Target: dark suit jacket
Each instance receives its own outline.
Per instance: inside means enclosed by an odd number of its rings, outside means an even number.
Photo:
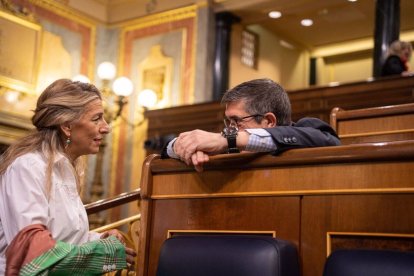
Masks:
[[[315,118],[304,118],[295,123],[290,126],[279,126],[272,128],[265,128],[271,135],[278,149],[273,154],[278,154],[286,150],[294,148],[317,147],[340,145],[340,141],[337,135],[330,125],[319,119]],[[168,142],[161,152],[161,158],[169,158],[167,151]]]
[[[271,134],[274,141],[276,143],[277,149],[273,154],[278,154],[286,150],[294,148],[317,147],[340,145],[340,141],[337,135],[330,125],[319,119],[315,118],[302,118],[296,123],[292,124],[292,126],[279,126],[272,128],[265,128]]]

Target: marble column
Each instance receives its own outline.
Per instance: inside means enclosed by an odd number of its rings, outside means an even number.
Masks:
[[[383,64],[384,64],[389,46],[393,41],[399,39],[400,27],[400,0],[376,0],[375,22],[374,45],[374,57],[373,76],[378,78],[381,74],[381,69]]]
[[[231,32],[231,28],[232,24],[238,22],[240,19],[229,12],[223,12],[216,14],[216,37],[214,58],[213,71],[213,100],[221,101],[222,94],[228,89],[229,79],[229,60],[230,50]]]

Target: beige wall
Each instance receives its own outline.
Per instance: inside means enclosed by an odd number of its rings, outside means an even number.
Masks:
[[[362,39],[324,46],[314,49],[310,53],[312,57],[317,58],[317,85],[327,85],[333,82],[345,83],[346,82],[353,82],[367,79],[372,77],[373,67],[373,51],[374,43],[371,37],[370,38]],[[414,31],[406,31],[401,32],[400,39],[406,41],[414,42]],[[410,61],[409,66],[410,70],[414,70],[414,61],[413,57]]]
[[[259,57],[257,69],[250,68],[241,63],[241,33],[243,29],[243,25],[233,25],[232,32],[230,62],[229,87],[232,87],[242,82],[257,78],[269,78],[280,83],[287,89],[295,89],[307,86],[308,80],[308,63],[309,57],[308,52],[303,50],[296,46],[292,50],[280,45],[281,39],[273,35],[265,29],[257,25],[249,26],[249,30],[259,35]]]
[[[242,64],[240,60],[241,36],[243,25],[233,25],[232,32],[230,66],[230,72],[229,76],[230,82],[229,87],[232,87],[242,82],[256,78],[261,78],[266,77],[278,82],[288,90],[305,88],[308,86],[309,70],[309,62],[311,57],[317,59],[317,80],[316,85],[321,86],[328,85],[332,83],[345,83],[365,80],[372,77],[373,65],[372,53],[374,45],[371,38],[362,39],[329,45],[309,50],[294,44],[292,49],[280,45],[284,38],[276,36],[265,29],[257,25],[249,26],[248,29],[259,35],[259,56],[257,69],[250,68]],[[414,42],[414,31],[407,31],[401,33],[400,39],[407,41]],[[410,70],[414,71],[414,58],[412,58],[409,65]]]
[[[372,75],[372,52],[370,51],[368,52],[356,53],[352,53],[344,55],[335,56],[327,57],[321,57],[317,59],[317,85],[326,85],[337,82],[342,83],[359,81],[369,79]]]

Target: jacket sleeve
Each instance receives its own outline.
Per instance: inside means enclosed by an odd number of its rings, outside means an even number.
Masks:
[[[272,128],[268,128],[266,129],[271,135],[278,149],[273,154],[278,154],[286,150],[296,148],[316,147],[333,146],[340,145],[340,141],[337,135],[330,125],[317,118],[303,118],[292,126],[279,126]]]
[[[48,275],[101,275],[107,272],[123,269],[127,267],[125,248],[115,237],[107,238],[85,243],[81,245],[74,245],[58,241],[55,247],[26,264],[21,268],[19,275],[23,276],[34,275],[43,275],[44,272]]]
[[[167,159],[172,157],[170,156],[169,156],[168,152],[168,148],[173,146],[172,145],[172,144],[176,137],[171,136],[165,143],[162,149],[161,154],[161,159]]]

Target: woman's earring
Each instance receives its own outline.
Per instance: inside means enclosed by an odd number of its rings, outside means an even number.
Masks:
[[[67,137],[64,148],[66,149],[69,145],[71,142],[71,141],[70,137]]]

